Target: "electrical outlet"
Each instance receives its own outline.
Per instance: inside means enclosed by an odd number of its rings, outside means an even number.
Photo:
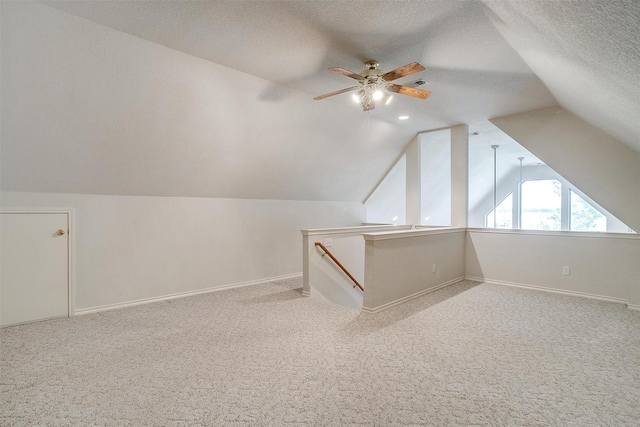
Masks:
[[[564,266],[562,272],[563,275],[568,276],[570,275],[570,267],[568,266]]]
[[[326,247],[331,247],[332,245],[332,238],[323,238],[323,245]]]
[[[435,273],[436,271],[436,266],[435,262],[432,266],[432,272]]]

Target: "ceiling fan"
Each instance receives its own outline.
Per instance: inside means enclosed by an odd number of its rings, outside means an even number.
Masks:
[[[372,60],[365,63],[367,68],[359,74],[354,73],[342,68],[330,68],[329,70],[357,80],[359,85],[321,95],[313,98],[315,100],[320,100],[335,95],[350,91],[357,90],[353,95],[353,99],[363,107],[363,111],[368,111],[375,108],[375,102],[384,98],[390,99],[390,95],[385,93],[385,90],[422,99],[426,99],[431,93],[431,92],[407,86],[390,83],[394,80],[425,70],[425,67],[416,62],[411,63],[388,72],[378,69],[379,64],[376,60]]]

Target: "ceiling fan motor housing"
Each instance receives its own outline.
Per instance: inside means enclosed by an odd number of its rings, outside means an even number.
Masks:
[[[376,60],[372,60],[365,63],[366,67],[368,68],[359,73],[361,74],[360,75],[369,79],[370,80],[377,80],[374,78],[384,74],[384,71],[378,69],[379,64]]]
[[[354,100],[362,106],[364,111],[369,111],[375,108],[375,101],[382,100],[385,96],[384,90],[423,99],[426,99],[431,93],[414,87],[399,85],[391,82],[399,78],[424,70],[425,67],[416,62],[411,63],[388,72],[378,69],[379,63],[373,59],[365,63],[367,69],[363,70],[360,74],[357,74],[345,69],[337,67],[331,68],[329,70],[353,79],[357,80],[359,85],[328,93],[314,98],[318,100],[354,90],[358,91],[353,96]],[[392,97],[387,94],[387,103]]]

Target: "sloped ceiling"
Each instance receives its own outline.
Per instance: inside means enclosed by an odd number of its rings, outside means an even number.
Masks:
[[[505,1],[485,0],[489,8],[488,15],[505,38],[543,82],[562,106],[640,153],[640,2],[636,0],[532,1]]]
[[[560,25],[580,29],[610,11],[605,8],[579,6],[586,2],[558,1],[565,14],[549,14],[540,2],[499,2],[422,0],[418,1],[278,2],[231,1],[193,2],[120,1],[114,2],[57,1],[2,3],[2,186],[3,190],[145,195],[363,201],[417,132],[557,105],[555,94],[571,111],[573,103],[584,109],[581,116],[596,116],[597,126],[619,130],[619,138],[633,146],[633,112],[624,115],[600,114],[602,107],[583,102],[584,90],[565,91],[573,77],[564,73],[537,71],[553,92],[531,70],[539,65],[528,59],[525,41],[550,52],[578,49],[595,52],[633,42],[637,49],[637,34],[626,30],[608,37],[604,47],[599,39],[579,44],[570,38],[540,39],[539,33]],[[336,66],[359,72],[368,59],[376,59],[386,71],[417,60],[427,71],[400,80],[400,84],[424,78],[433,94],[427,101],[396,95],[392,104],[365,114],[344,94],[317,102],[313,96],[350,86],[354,81],[326,70]],[[637,69],[638,52],[629,48],[612,68],[627,64],[626,73],[615,74],[617,102],[637,107]],[[587,71],[598,67],[598,58],[578,66]],[[621,5],[637,16],[638,5],[630,2]],[[397,121],[400,114],[411,116],[406,122]],[[518,27],[523,26],[522,40],[516,37]]]

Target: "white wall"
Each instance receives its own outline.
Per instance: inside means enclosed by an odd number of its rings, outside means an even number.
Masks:
[[[468,229],[465,247],[465,262],[466,278],[474,280],[483,280],[542,288],[626,303],[632,294],[630,287],[640,285],[640,237],[634,235],[601,233],[545,232],[514,230],[502,230]],[[563,275],[564,266],[570,267],[570,276]]]
[[[417,296],[463,279],[482,281],[533,288],[627,304],[632,308],[640,310],[640,236],[627,234],[448,228],[432,228],[419,225],[416,230],[364,232],[364,297],[362,308],[364,312],[375,313]],[[357,228],[350,234],[344,229],[344,242],[334,240],[336,248],[332,250],[354,270],[354,275],[360,280],[361,271],[358,265],[361,247],[358,236],[362,229]],[[330,230],[318,231],[307,241],[306,250],[310,272],[314,274],[321,263],[319,253],[313,247],[312,241],[331,235]],[[315,275],[319,285],[325,285],[330,274]],[[563,275],[563,267],[569,267],[569,275]],[[344,279],[346,289],[352,286]]]
[[[322,249],[315,246],[315,242],[321,242],[333,256],[341,263],[366,291],[366,285],[364,280],[365,244],[363,233],[368,233],[376,231],[407,230],[412,226],[399,226],[387,225],[385,226],[371,226],[325,229],[302,230],[303,242],[303,294],[359,310],[363,307],[363,293],[339,267],[326,255]]]
[[[420,214],[417,219],[416,224],[439,226],[450,226],[452,215],[452,165],[454,161],[452,157],[452,132],[450,128],[442,130],[422,133],[418,135],[419,166],[417,179],[419,183],[420,194],[418,199],[420,204]]]
[[[0,196],[2,209],[15,208],[75,208],[75,227],[72,231],[75,245],[75,309],[80,311],[89,309],[275,277],[302,273],[300,229],[360,225],[366,215],[361,203],[159,197],[115,196],[3,192]]]
[[[469,175],[469,127],[466,125],[459,125],[451,128],[451,168],[452,172],[451,179],[451,225],[458,227],[465,227],[468,225]]]
[[[415,133],[404,127],[363,113],[347,97],[315,102],[312,94],[296,90],[79,18],[35,1],[0,1],[2,12],[1,63],[2,190],[59,193],[296,200],[349,201],[361,202]]]
[[[580,189],[592,199],[634,230],[640,230],[640,154],[574,115],[559,107],[545,109],[489,120],[557,172]]]
[[[465,228],[437,228],[388,233],[365,233],[365,290],[363,312],[375,313],[407,300],[463,279],[465,274],[464,265]],[[436,264],[436,272],[433,271],[433,264]]]
[[[406,210],[407,200],[407,155],[403,154],[401,158],[396,162],[365,202],[368,223],[395,224],[403,224],[407,223],[407,214]]]
[[[447,226],[453,223],[457,226],[467,226],[468,172],[468,125],[459,125],[450,128],[418,134],[405,148],[403,156],[390,170],[365,202],[368,223],[422,224],[440,226]],[[403,203],[406,209],[399,206]]]

